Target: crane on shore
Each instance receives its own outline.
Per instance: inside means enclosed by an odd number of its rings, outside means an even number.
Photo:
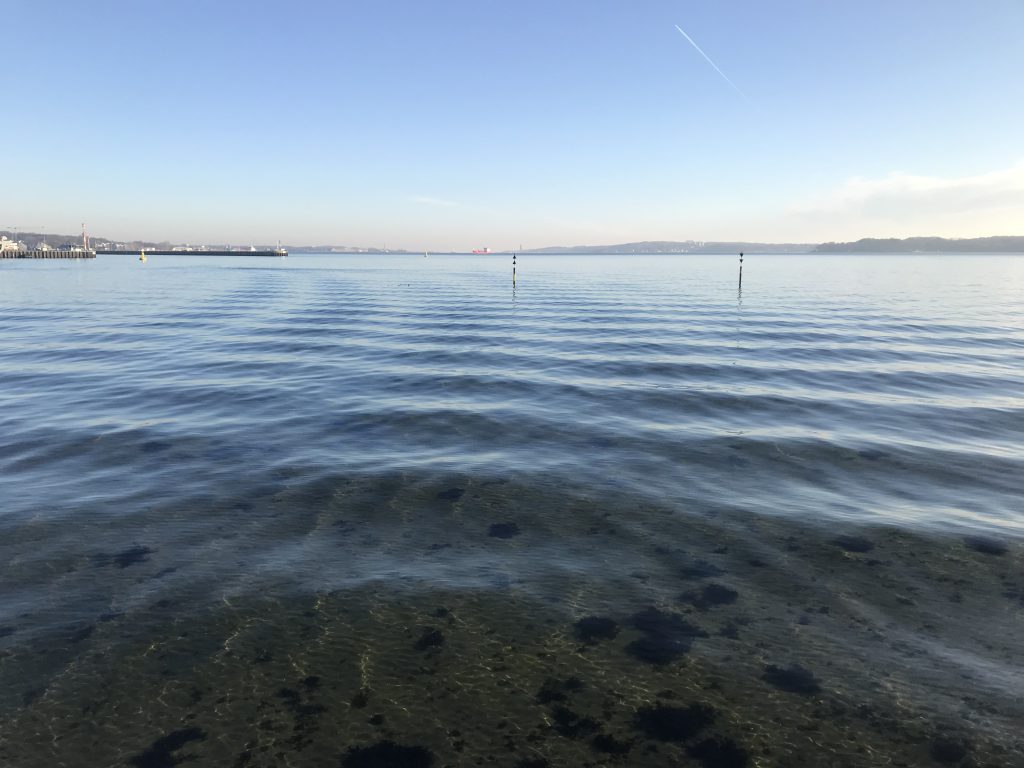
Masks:
[[[13,240],[18,241],[18,232],[24,232],[38,230],[41,232],[45,232],[45,227],[43,227],[32,225],[28,226],[20,225],[17,226],[13,225],[0,225],[0,228],[13,234]]]

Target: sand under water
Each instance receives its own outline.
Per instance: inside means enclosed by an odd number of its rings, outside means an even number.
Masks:
[[[1024,764],[1024,677],[1019,649],[1024,630],[1024,547],[992,537],[923,536],[892,526],[810,525],[723,508],[679,509],[498,478],[388,476],[362,478],[284,472],[259,495],[141,511],[132,530],[103,549],[81,548],[72,534],[54,557],[55,524],[27,520],[3,541],[8,592],[46,571],[54,586],[48,598],[0,629],[0,763],[13,766],[411,766],[696,765],[717,768],[748,766],[903,765],[1015,766]],[[198,522],[173,547],[151,532],[185,515]],[[289,557],[274,558],[251,542],[274,541]],[[32,555],[41,539],[52,549],[45,560]]]

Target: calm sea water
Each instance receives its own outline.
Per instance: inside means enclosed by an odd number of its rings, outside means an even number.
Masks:
[[[514,286],[507,256],[316,256],[283,259],[107,256],[83,262],[0,262],[0,763],[13,766],[209,766],[679,765],[1024,765],[1024,256],[747,256],[741,286],[735,257],[521,257]]]

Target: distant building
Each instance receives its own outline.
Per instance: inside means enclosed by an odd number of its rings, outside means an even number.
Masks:
[[[23,242],[10,240],[5,235],[0,238],[0,252],[12,252],[26,250]]]

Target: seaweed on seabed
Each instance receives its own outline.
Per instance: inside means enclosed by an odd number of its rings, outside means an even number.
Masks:
[[[845,551],[853,553],[867,553],[874,549],[874,544],[868,539],[862,536],[842,535],[833,539],[832,543]]]
[[[658,703],[654,706],[641,707],[634,716],[634,727],[648,737],[661,741],[677,742],[686,740],[694,736],[713,722],[716,716],[715,708],[703,703],[696,703],[683,707],[670,706]]]
[[[591,744],[592,748],[596,751],[612,755],[623,755],[629,753],[633,746],[635,740],[620,741],[613,736],[608,734],[599,734],[592,739]]]
[[[495,538],[508,539],[519,535],[521,531],[516,523],[495,523],[490,526],[488,535]]]
[[[574,634],[577,639],[587,644],[595,644],[600,641],[613,639],[617,636],[619,629],[617,622],[610,618],[597,616],[588,616],[577,621],[574,625]]]
[[[644,636],[628,645],[626,649],[632,656],[646,662],[659,665],[668,663],[689,652],[694,639],[708,637],[704,630],[676,614],[666,613],[651,607],[632,616],[632,623]]]
[[[705,768],[746,768],[749,762],[749,753],[730,739],[718,736],[705,739],[694,745],[687,747],[687,753],[701,762]]]
[[[684,593],[679,598],[681,602],[688,602],[701,611],[705,611],[712,607],[734,603],[740,595],[737,591],[723,585],[712,583],[703,587],[700,591],[694,590]]]
[[[722,569],[711,563],[705,560],[689,561],[680,569],[680,576],[685,579],[700,579],[709,578],[721,575],[725,573]]]
[[[932,743],[930,751],[931,757],[938,762],[945,764],[952,764],[961,762],[968,755],[968,744],[964,740],[951,736],[943,735],[936,738]]]
[[[424,651],[433,648],[442,646],[445,642],[445,636],[440,630],[432,628],[426,630],[416,642],[414,646],[416,650]]]
[[[198,728],[193,727],[175,731],[160,738],[153,742],[149,748],[128,760],[135,768],[171,768],[183,760],[175,757],[172,753],[180,749],[190,742],[205,740],[208,734]]]
[[[535,699],[540,704],[545,704],[556,702],[566,701],[569,694],[577,692],[581,690],[585,687],[583,681],[576,677],[569,677],[563,681],[550,677],[545,679],[537,693]]]
[[[105,553],[96,554],[93,559],[97,566],[104,567],[113,564],[122,569],[140,563],[147,562],[149,555],[154,553],[155,550],[145,546],[135,545],[120,552],[113,555]]]
[[[380,742],[368,747],[350,747],[342,760],[342,768],[431,768],[435,760],[434,754],[424,747],[400,745],[388,740]]]
[[[805,695],[815,694],[821,691],[820,683],[811,671],[799,665],[783,668],[773,665],[768,665],[762,676],[763,680],[784,691]]]
[[[551,711],[553,729],[561,735],[570,738],[576,738],[594,733],[600,730],[600,723],[589,716],[583,716],[561,705],[556,705]]]
[[[1008,546],[1002,541],[984,536],[972,536],[965,538],[964,542],[970,549],[986,555],[1003,556],[1008,550]]]

